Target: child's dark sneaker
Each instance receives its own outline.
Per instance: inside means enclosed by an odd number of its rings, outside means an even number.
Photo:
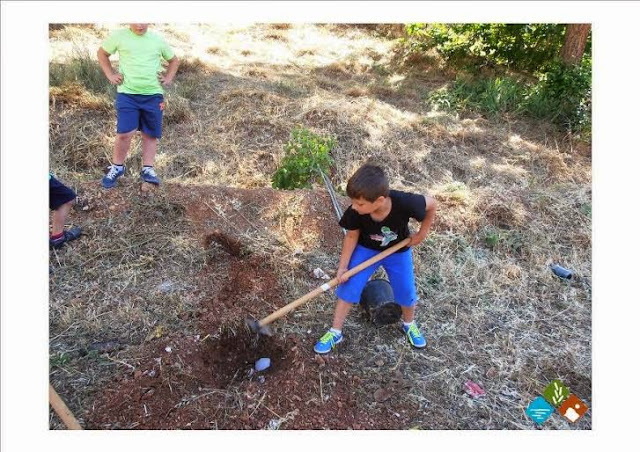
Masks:
[[[61,248],[65,243],[77,239],[82,233],[81,227],[74,227],[64,231],[61,237],[54,239],[50,239],[50,247],[57,249]]]
[[[407,336],[408,339],[412,346],[416,348],[424,348],[426,345],[426,340],[421,333],[417,326],[415,322],[413,322],[408,326],[403,325],[403,330]]]
[[[124,174],[126,168],[124,165],[120,166],[115,165],[111,165],[107,174],[102,178],[102,184],[103,188],[111,188],[115,186],[118,178]]]
[[[143,181],[149,183],[157,185],[161,184],[160,183],[160,179],[158,178],[156,173],[153,167],[144,166],[140,174],[141,177]]]
[[[343,340],[343,335],[330,330],[322,336],[315,345],[314,350],[316,353],[323,354],[329,353],[335,346]]]

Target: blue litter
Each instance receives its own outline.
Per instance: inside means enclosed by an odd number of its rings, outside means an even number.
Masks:
[[[573,275],[573,272],[559,265],[555,264],[551,266],[551,269],[555,275],[563,279],[571,279]]]
[[[257,371],[261,371],[265,370],[270,367],[270,359],[268,358],[261,358],[256,361],[254,366],[256,370]]]

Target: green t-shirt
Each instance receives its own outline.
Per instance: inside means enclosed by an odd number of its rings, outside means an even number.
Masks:
[[[109,54],[119,53],[119,72],[123,77],[123,82],[117,86],[117,92],[133,94],[163,94],[163,90],[158,78],[158,73],[162,71],[161,58],[169,60],[174,57],[174,52],[161,36],[148,30],[141,36],[134,33],[128,27],[113,32],[102,44],[101,48]]]

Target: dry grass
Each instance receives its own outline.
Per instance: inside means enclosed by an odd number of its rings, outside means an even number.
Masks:
[[[365,382],[394,367],[414,384],[401,398],[418,406],[419,420],[406,428],[531,429],[533,425],[522,412],[553,378],[559,378],[591,405],[591,152],[574,150],[574,144],[543,122],[491,120],[429,111],[420,96],[447,78],[432,58],[397,63],[393,41],[362,27],[266,24],[240,28],[210,25],[158,26],[183,60],[174,88],[168,92],[165,129],[156,166],[166,183],[191,187],[194,192],[211,185],[261,190],[268,186],[291,130],[299,123],[315,132],[336,137],[334,184],[340,191],[356,167],[369,160],[385,165],[394,188],[434,195],[441,205],[432,234],[414,253],[420,302],[417,317],[430,338],[427,353],[412,351],[392,327],[374,328],[355,313],[344,326],[349,338],[339,354]],[[51,379],[74,411],[82,413],[99,383],[115,373],[119,365],[105,357],[81,353],[91,343],[116,338],[131,352],[159,325],[172,332],[194,332],[193,317],[204,295],[195,293],[199,273],[207,264],[207,248],[164,188],[151,197],[141,196],[129,176],[116,192],[101,193],[96,182],[110,157],[115,133],[110,105],[76,84],[51,88],[51,168],[91,203],[89,213],[74,212],[69,221],[82,224],[87,237],[65,250],[52,253],[50,331]],[[253,254],[262,251],[277,273],[284,297],[291,300],[309,291],[308,270],[319,266],[329,272],[336,266],[340,243],[319,243],[320,236],[304,227],[309,218],[304,206],[316,197],[304,190],[263,206],[238,203],[237,210],[258,223],[235,232]],[[334,296],[324,295],[291,314],[278,331],[303,337],[318,335],[329,323]],[[71,49],[68,39],[83,37],[93,53],[103,32],[72,26],[50,31],[53,62],[63,62]],[[543,426],[548,429],[591,428],[590,415],[573,425],[554,415]],[[488,396],[471,402],[461,387],[468,378],[482,384]],[[569,283],[550,274],[548,263],[557,261],[577,274]],[[206,200],[213,212],[228,214],[232,199]],[[137,143],[127,162],[133,175],[140,165]],[[274,226],[271,234],[262,234],[262,224]],[[372,363],[381,358],[389,366],[380,369]],[[385,33],[392,37],[401,32],[390,27]]]

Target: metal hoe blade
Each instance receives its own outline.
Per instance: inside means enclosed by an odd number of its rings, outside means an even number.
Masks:
[[[254,333],[260,335],[271,336],[274,334],[271,330],[268,325],[261,325],[259,321],[251,318],[246,318],[245,323],[250,330]]]

